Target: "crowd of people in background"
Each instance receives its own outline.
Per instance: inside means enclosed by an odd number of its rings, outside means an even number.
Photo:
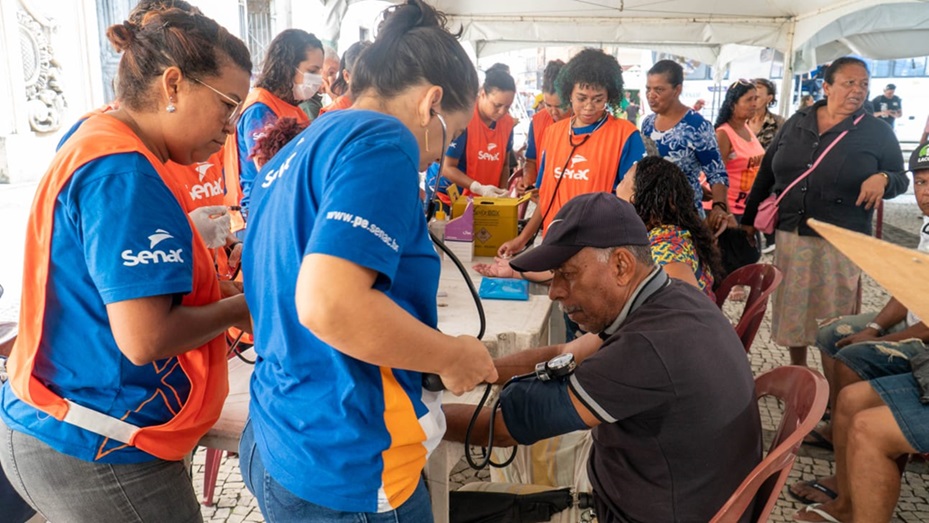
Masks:
[[[919,389],[905,362],[926,352],[929,330],[894,299],[878,314],[860,315],[861,270],[808,226],[809,217],[869,235],[876,205],[905,191],[912,171],[921,208],[929,216],[929,145],[916,149],[907,168],[892,127],[903,111],[893,83],[869,102],[870,73],[864,61],[844,56],[822,70],[822,100],[804,97],[790,119],[773,113],[778,89],[768,78],[740,79],[729,85],[714,122],[681,101],[685,70],[675,60],[660,60],[648,70],[643,100],[624,91],[622,68],[615,57],[592,47],[544,67],[539,105],[531,120],[522,172],[513,169],[516,83],[505,65],[478,72],[438,12],[421,0],[410,0],[387,9],[375,41],[355,43],[340,56],[311,33],[291,28],[276,35],[263,57],[251,57],[244,43],[182,0],[142,0],[127,21],[106,30],[121,58],[116,100],[80,119],[64,138],[39,187],[30,223],[19,339],[9,361],[12,379],[0,389],[0,428],[7,444],[0,456],[5,475],[27,504],[51,521],[151,521],[200,521],[200,510],[182,460],[219,416],[227,389],[226,336],[254,345],[258,357],[251,383],[249,418],[240,442],[241,474],[267,520],[333,521],[379,514],[414,523],[432,519],[422,472],[429,454],[443,437],[460,439],[469,416],[421,386],[424,373],[437,374],[452,393],[507,379],[500,368],[519,368],[570,351],[581,364],[577,376],[556,386],[513,389],[503,398],[500,442],[529,441],[592,426],[597,436],[590,464],[600,520],[709,519],[761,457],[760,428],[750,372],[738,339],[712,300],[726,274],[770,251],[785,278],[773,298],[772,339],[788,349],[791,364],[807,365],[807,346],[819,347],[830,384],[832,419],[808,437],[810,443],[835,446],[836,476],[792,485],[791,494],[812,506],[795,516],[799,521],[889,520],[899,492],[899,457],[929,450]],[[564,313],[566,343],[495,363],[479,339],[437,331],[438,262],[422,209],[450,205],[453,184],[461,194],[488,197],[531,193],[537,209],[494,261],[474,267],[486,276],[522,278],[547,286]],[[764,236],[754,227],[760,204],[772,194],[780,197],[777,232]],[[903,359],[889,364],[876,357],[889,342]],[[700,476],[684,473],[708,461],[720,465]],[[739,241],[755,254],[747,260],[731,251]],[[671,333],[696,340],[681,351]],[[718,440],[723,431],[742,436],[738,442]],[[641,426],[660,434],[654,441],[641,435]],[[659,331],[651,314],[669,319]],[[253,61],[262,66],[252,84]]]

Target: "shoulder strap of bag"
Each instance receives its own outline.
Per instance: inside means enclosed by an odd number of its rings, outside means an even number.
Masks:
[[[783,190],[777,199],[774,205],[779,205],[780,202],[791,189],[813,172],[823,159],[832,149],[836,145],[842,140],[849,131],[847,128],[834,140],[826,148],[819,156],[807,171],[802,174]],[[865,115],[865,112],[856,118],[852,124],[856,126]]]

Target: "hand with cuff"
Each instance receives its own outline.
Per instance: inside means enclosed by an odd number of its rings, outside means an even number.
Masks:
[[[507,195],[508,191],[505,189],[499,188],[495,186],[482,184],[477,181],[473,181],[468,189],[476,195],[490,197],[502,197]]]

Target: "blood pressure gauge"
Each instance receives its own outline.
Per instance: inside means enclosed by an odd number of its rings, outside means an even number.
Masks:
[[[535,370],[536,377],[541,381],[549,381],[566,377],[573,373],[577,366],[572,353],[565,353],[557,356],[546,362],[541,362],[536,365]]]

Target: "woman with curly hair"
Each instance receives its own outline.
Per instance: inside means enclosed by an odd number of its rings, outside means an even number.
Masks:
[[[725,163],[725,167],[729,177],[728,200],[729,211],[739,222],[744,211],[746,201],[764,154],[764,149],[759,140],[748,126],[748,120],[754,115],[758,97],[757,88],[753,82],[745,80],[738,80],[729,87],[715,123],[716,135],[720,153]]]
[[[255,145],[249,157],[255,164],[259,170],[279,151],[295,137],[308,127],[309,123],[305,122],[300,122],[293,118],[282,118],[273,123],[267,124],[256,140]]]
[[[575,55],[565,66],[556,81],[556,90],[560,100],[567,101],[574,115],[556,122],[549,127],[542,140],[537,183],[539,187],[539,205],[520,235],[501,246],[494,264],[475,265],[475,270],[486,276],[520,277],[533,281],[549,281],[552,273],[515,273],[504,258],[520,253],[540,229],[543,235],[554,217],[564,204],[577,195],[595,192],[612,192],[630,169],[646,154],[644,144],[636,127],[627,120],[614,118],[607,106],[618,106],[623,96],[622,70],[615,58],[598,49],[588,48]],[[565,316],[567,341],[574,339],[579,331],[577,325]]]
[[[653,258],[670,276],[695,286],[714,300],[713,287],[714,277],[722,274],[721,257],[714,238],[692,204],[693,190],[682,170],[671,162],[659,157],[648,157],[638,162],[633,183],[633,193],[630,200],[648,230]]]
[[[500,256],[509,256],[521,251],[541,228],[543,234],[560,208],[574,196],[594,192],[612,192],[632,166],[646,154],[641,136],[635,126],[626,120],[613,117],[606,107],[618,105],[622,99],[623,87],[622,70],[615,58],[598,49],[589,48],[578,53],[565,65],[556,82],[557,95],[573,112],[573,116],[556,122],[550,126],[542,139],[537,183],[540,191],[539,207],[518,237],[502,245],[499,250]]]
[[[230,135],[226,142],[224,165],[226,175],[227,205],[238,205],[242,207],[241,216],[234,216],[233,230],[243,229],[249,205],[252,184],[257,174],[257,167],[248,158],[255,145],[255,141],[265,126],[280,118],[289,117],[308,124],[308,116],[298,107],[299,103],[315,95],[322,82],[321,70],[323,65],[324,53],[322,43],[314,35],[299,29],[287,29],[276,36],[269,46],[258,80],[245,101],[242,113],[234,135]]]

